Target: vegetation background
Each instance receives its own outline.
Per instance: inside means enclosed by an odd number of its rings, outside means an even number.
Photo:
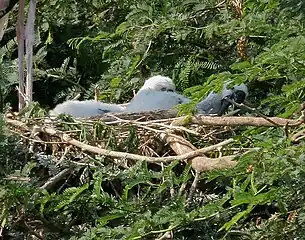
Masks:
[[[236,83],[247,83],[250,89],[249,101],[264,115],[297,118],[300,114],[300,104],[305,100],[305,36],[304,32],[305,12],[305,2],[301,0],[248,0],[242,1],[186,0],[144,0],[140,1],[128,0],[64,0],[40,0],[37,4],[36,35],[34,51],[34,98],[43,108],[48,109],[65,100],[81,94],[80,99],[92,99],[96,83],[101,87],[101,100],[117,103],[123,103],[130,100],[134,89],[138,89],[150,75],[160,74],[172,77],[179,91],[197,101],[206,96],[210,89],[220,90],[224,82],[230,80]],[[189,168],[179,172],[179,163],[175,162],[160,171],[152,171],[146,163],[139,163],[124,171],[113,165],[89,170],[92,180],[83,184],[77,177],[62,189],[49,192],[38,189],[43,179],[41,171],[58,172],[60,167],[52,165],[48,159],[35,160],[19,142],[19,138],[8,132],[3,122],[0,122],[0,163],[1,185],[0,190],[1,228],[4,239],[23,239],[34,234],[29,222],[39,221],[46,239],[156,239],[169,230],[173,231],[174,239],[304,239],[305,203],[305,184],[304,143],[292,144],[284,129],[278,128],[239,128],[235,138],[246,143],[244,147],[262,147],[261,151],[249,154],[241,158],[237,167],[227,170],[205,172],[200,175],[201,190],[205,197],[190,206],[186,204],[187,196],[169,195],[170,189],[179,189],[181,185],[192,181],[193,177]],[[10,19],[9,26],[1,42],[0,57],[0,104],[2,111],[9,105],[17,109],[17,95],[15,89],[17,82],[17,48],[15,37],[16,10]],[[32,178],[30,182],[9,181],[4,177],[15,174]],[[119,184],[122,192],[112,193],[112,184]],[[247,171],[250,164],[253,171]]]

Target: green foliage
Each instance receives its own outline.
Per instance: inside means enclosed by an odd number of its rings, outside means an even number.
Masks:
[[[50,106],[81,93],[81,99],[92,99],[96,83],[101,87],[101,100],[120,103],[129,101],[133,95],[132,90],[138,89],[149,75],[160,74],[172,77],[179,90],[195,101],[182,107],[182,112],[191,112],[195,103],[207,95],[211,90],[220,91],[227,80],[233,83],[247,83],[250,89],[249,101],[266,115],[288,117],[298,115],[299,106],[304,100],[305,78],[304,2],[299,0],[244,1],[243,17],[238,20],[228,1],[216,8],[219,1],[92,1],[62,1],[55,0],[38,2],[37,29],[38,33],[35,48],[35,89],[34,98],[44,105]],[[1,224],[5,233],[12,232],[12,238],[25,237],[27,230],[25,223],[40,223],[47,239],[160,239],[165,232],[172,231],[175,239],[303,239],[305,192],[303,181],[305,169],[304,160],[305,143],[292,144],[283,129],[243,128],[235,130],[239,144],[229,147],[261,148],[240,158],[235,168],[202,173],[193,200],[189,202],[188,196],[193,178],[190,166],[177,162],[162,166],[139,162],[131,165],[115,164],[106,157],[87,157],[97,165],[74,166],[72,161],[64,164],[72,164],[75,173],[48,192],[39,188],[45,181],[44,168],[52,177],[60,168],[51,162],[39,160],[35,156],[30,159],[19,138],[8,134],[0,121],[0,174],[7,178],[1,178],[0,199]],[[84,142],[93,143],[100,139],[108,139],[105,149],[137,153],[140,143],[134,128],[129,129],[128,135],[120,142],[115,131],[102,123],[95,123],[89,128],[84,125],[74,125],[74,120],[66,116],[60,116],[61,120],[59,126],[76,133]],[[12,36],[8,35],[0,50],[0,73],[1,107],[7,101],[17,82],[16,71],[16,46]],[[235,42],[243,36],[247,37],[247,61],[237,59]],[[45,115],[36,103],[20,115],[39,117]],[[85,172],[90,176],[84,181],[79,180]],[[21,219],[16,225],[14,219]],[[207,144],[200,141],[199,146]]]
[[[17,69],[17,61],[15,60],[11,60],[9,59],[14,49],[16,49],[16,44],[14,40],[10,40],[7,44],[0,48],[0,101],[0,111],[2,112],[5,105],[6,99],[6,98],[10,92],[13,88],[14,85],[18,82]]]

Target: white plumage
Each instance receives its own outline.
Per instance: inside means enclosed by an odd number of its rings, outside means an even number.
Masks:
[[[57,105],[54,109],[50,111],[50,115],[56,115],[54,116],[61,114],[69,114],[73,116],[73,117],[80,118],[91,117],[103,115],[104,113],[111,112],[120,112],[124,111],[125,107],[119,105],[103,103],[98,101],[92,100],[81,101],[75,100],[70,100],[63,103]]]
[[[60,114],[69,114],[73,116],[71,117],[82,118],[100,116],[108,112],[116,113],[125,111],[130,104],[129,103],[121,105],[104,103],[98,101],[92,100],[79,101],[77,100],[69,100],[57,105],[54,109],[50,111],[50,115],[56,116]],[[173,82],[170,78],[159,75],[150,78],[146,80],[144,84],[135,97],[131,101],[131,106],[127,112],[141,112],[141,106],[147,111],[154,110],[156,105],[155,100],[156,97],[160,97],[160,92],[175,92],[175,86]],[[145,101],[144,92],[150,92],[153,94],[147,97],[147,101]],[[166,103],[166,106],[172,106],[173,104]],[[148,103],[149,103],[146,107],[143,101]],[[168,101],[172,102],[176,100],[173,99]],[[164,108],[161,109],[168,109],[168,107]],[[159,104],[162,102],[158,100]],[[140,92],[140,96],[137,96]],[[150,103],[148,102],[154,100]]]
[[[145,91],[140,91],[131,101],[127,106],[125,111],[130,113],[131,112],[142,112],[158,110],[167,110],[172,108],[177,105],[182,103],[186,103],[190,101],[189,99],[175,92],[152,91],[148,90],[143,90]]]
[[[145,81],[144,85],[126,107],[125,111],[131,113],[151,111],[158,110],[165,110],[170,109],[179,104],[189,102],[190,100],[183,96],[175,92],[175,86],[173,82],[170,78],[158,75]]]
[[[138,93],[145,90],[148,91],[158,91],[169,92],[167,91],[174,92],[175,90],[175,85],[172,80],[168,77],[163,76],[159,75],[156,75],[146,80],[144,84],[140,89]]]
[[[118,112],[123,112],[134,113],[158,110],[165,110],[170,109],[177,105],[190,102],[191,100],[175,92],[175,86],[173,82],[170,78],[159,75],[147,79],[136,95],[134,97],[129,103],[122,105],[104,103],[93,100],[82,101],[70,100],[58,105],[51,111],[50,110],[51,115],[57,115],[63,113],[72,115],[74,117],[88,117],[99,116],[109,112],[115,113]],[[227,97],[239,103],[244,101],[248,94],[248,90],[246,84],[236,85],[229,90],[227,87],[229,83],[226,83],[221,93],[216,93],[212,92],[203,100],[197,104],[196,108],[198,113],[207,115],[214,114],[222,115],[228,108],[230,103],[224,99]]]

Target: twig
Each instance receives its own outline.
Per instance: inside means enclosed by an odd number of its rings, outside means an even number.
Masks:
[[[95,94],[94,97],[95,101],[99,101],[100,96],[99,85],[96,85],[94,89],[95,90]]]
[[[156,230],[150,231],[149,233],[141,235],[142,236],[139,236],[131,238],[132,240],[141,239],[146,236],[153,234],[166,233],[173,230],[179,226],[180,225],[174,225],[167,228],[168,229]]]
[[[60,159],[60,160],[54,165],[57,166],[62,163],[65,158],[65,157],[68,153],[72,146],[67,146],[67,148],[66,146],[63,154]]]
[[[98,167],[92,164],[80,162],[70,161],[68,162],[76,165],[79,166],[88,166],[94,168]]]
[[[181,196],[183,192],[184,192],[187,185],[187,182],[183,182],[185,183],[182,183],[180,187],[178,192],[178,196]]]
[[[301,140],[305,138],[305,129],[302,129],[302,130],[294,134],[291,139],[293,143],[297,143]]]
[[[42,140],[38,137],[39,131],[36,131],[38,130],[34,127],[32,130],[31,134],[30,135],[29,139],[34,139],[42,142]],[[31,141],[30,144],[29,151],[30,153],[34,153],[35,142],[33,141]]]
[[[165,124],[154,122],[153,121],[141,122],[133,120],[128,120],[122,119],[112,114],[109,114],[109,116],[111,116],[118,120],[122,122],[128,123],[139,126],[146,125],[153,125],[166,128],[169,129],[175,130],[179,130],[187,132],[193,134],[197,136],[200,136],[200,133],[197,132],[186,128],[182,126],[165,125]]]
[[[234,167],[237,163],[237,162],[232,159],[236,156],[228,156],[215,159],[216,158],[208,158],[203,154],[200,156],[193,156],[195,157],[189,159],[185,162],[190,162],[193,169],[199,172],[207,171],[215,169],[221,169]],[[185,140],[188,144],[182,144],[174,138],[165,134],[160,134],[161,139],[167,143],[177,155],[182,156],[180,155],[190,154],[196,151],[198,151],[195,146]],[[222,146],[222,144],[218,145],[214,145],[215,149],[214,150]]]
[[[39,188],[43,189],[49,189],[51,187],[66,176],[66,175],[70,174],[73,170],[68,168],[63,170],[62,171],[53,177],[48,180],[44,185]]]
[[[6,177],[2,179],[8,180],[19,181],[23,181],[28,182],[32,179],[28,177],[14,176],[8,176],[10,177]]]
[[[40,131],[48,134],[60,137],[63,141],[69,144],[73,145],[82,149],[90,152],[107,156],[115,158],[124,158],[138,161],[157,162],[171,162],[177,160],[186,160],[203,154],[214,150],[221,146],[225,146],[235,141],[233,139],[229,139],[215,145],[207,147],[178,156],[160,157],[161,158],[156,157],[152,157],[142,156],[135,154],[120,152],[108,150],[88,145],[81,142],[69,136],[69,135],[50,127],[40,127],[36,126]],[[13,125],[19,126],[23,126],[22,122],[5,118],[6,122]]]
[[[22,99],[23,101],[27,101],[27,99],[26,95],[22,92],[18,86],[16,86],[16,89],[19,95]]]
[[[136,66],[135,69],[137,69],[142,63],[146,58],[151,47],[152,42],[151,39],[146,50],[143,55],[141,59]]]
[[[200,174],[197,170],[196,172],[193,183],[192,184],[190,188],[189,194],[187,200],[187,206],[189,206],[192,200],[195,190],[196,190],[199,179]]]
[[[171,231],[167,231],[167,232],[163,234],[160,238],[156,239],[157,240],[169,239],[172,240],[173,238],[173,232]]]
[[[80,98],[81,94],[79,93],[71,100],[76,100]]]
[[[259,112],[256,108],[252,108],[242,103],[241,104],[237,103],[236,102],[232,100],[227,97],[223,98],[232,104],[240,108],[241,108],[254,112],[261,117],[265,119],[271,123],[277,126],[281,126],[279,124],[273,121],[268,117]]]
[[[293,120],[275,117],[269,117],[268,120],[262,117],[217,117],[201,116],[200,115],[192,117],[191,122],[194,123],[202,125],[215,126],[246,126],[267,127],[284,127],[287,123],[288,127],[297,127],[304,123],[302,120]],[[183,117],[178,120],[183,122],[185,117]]]
[[[182,124],[179,125],[179,127],[184,126],[187,124],[194,124],[210,126],[245,126],[268,127],[284,127],[288,122],[288,127],[296,127],[301,125],[305,121],[302,119],[294,120],[275,117],[268,117],[267,116],[268,120],[263,117],[215,117],[202,115],[198,115],[191,117],[190,116],[176,117],[177,111],[172,109],[170,110],[166,110],[154,111],[142,113],[119,113],[114,115],[119,118],[124,118],[124,120],[133,120],[141,118],[144,120],[149,118],[154,120],[147,121],[145,124],[149,124],[153,122],[164,122],[181,121]],[[87,121],[97,119],[104,122],[107,124],[113,123],[114,116],[106,114],[100,117],[86,119]]]

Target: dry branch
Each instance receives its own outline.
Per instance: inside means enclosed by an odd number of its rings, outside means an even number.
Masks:
[[[305,129],[303,129],[293,135],[291,139],[293,143],[296,143],[301,142],[299,141],[305,138]]]
[[[164,162],[171,162],[177,160],[186,160],[190,158],[193,158],[199,155],[215,150],[221,146],[226,145],[233,142],[233,139],[229,139],[222,142],[218,144],[187,153],[179,156],[159,157],[150,157],[134,154],[122,152],[113,151],[100,148],[83,143],[69,136],[69,135],[50,127],[44,127],[34,126],[36,129],[36,131],[46,133],[52,136],[56,136],[60,138],[67,143],[75,146],[82,149],[82,150],[114,158],[118,158],[129,159],[139,161],[145,161],[153,163]],[[13,120],[11,119],[5,118],[6,123],[17,127],[21,127],[25,128],[23,123],[17,120]],[[27,129],[30,130],[34,127]]]
[[[114,115],[110,115],[106,114],[100,117],[96,118],[89,118],[92,119],[97,119],[106,123],[112,121],[118,121],[117,118],[125,120],[139,120],[141,117],[141,121],[147,121],[159,119],[175,121],[178,121],[184,124],[178,124],[181,126],[193,123],[194,124],[210,126],[245,126],[268,127],[282,127],[286,126],[291,127],[296,127],[301,125],[305,121],[301,120],[294,120],[275,117],[231,117],[233,116],[228,117],[224,116],[222,117],[198,115],[191,117],[190,116],[176,117],[178,111],[171,109],[173,110],[168,110],[156,111],[141,113],[128,113],[130,114],[123,113],[119,113]]]
[[[47,123],[45,119],[35,120],[28,119],[27,124],[9,117],[5,118],[6,122],[14,129],[11,131],[32,132],[35,127],[35,133],[40,132],[62,140],[61,144],[65,143],[91,153],[109,157],[116,161],[116,159],[125,159],[137,161],[145,161],[153,163],[167,163],[177,160],[191,162],[192,168],[199,172],[234,167],[237,163],[234,159],[237,155],[218,157],[220,158],[210,158],[204,155],[204,154],[218,149],[233,142],[231,138],[214,145],[200,149],[198,149],[191,143],[181,136],[181,132],[185,132],[193,134],[198,137],[206,135],[185,127],[187,125],[191,127],[198,126],[203,126],[211,132],[215,132],[214,126],[238,126],[295,127],[303,123],[303,119],[297,120],[292,120],[274,117],[270,118],[266,117],[229,117],[193,116],[187,116],[174,118],[164,119],[164,117],[173,116],[176,110],[160,111],[146,113],[106,115],[99,118],[80,119],[73,123],[88,127],[93,127],[96,120],[103,121],[108,125],[116,126],[119,130],[120,137],[126,138],[128,134],[126,130],[128,126],[133,125],[138,127],[138,134],[142,135],[145,146],[150,133],[155,133],[166,143],[167,143],[178,156],[155,157],[135,154],[125,152],[113,151],[108,150],[103,147],[99,147],[86,144],[78,140],[66,132],[57,130],[52,124],[65,124],[49,119]],[[37,125],[37,121],[43,124],[49,125],[44,127]],[[152,151],[158,156],[158,152]]]
[[[16,30],[18,45],[18,63],[19,83],[19,88],[18,99],[19,103],[18,108],[20,110],[24,107],[25,101],[25,100],[21,94],[25,94],[25,90],[24,71],[23,65],[24,61],[24,54],[25,38],[24,19],[25,13],[25,9],[24,11],[25,4],[24,0],[20,0],[19,3],[18,19],[17,23]]]
[[[25,94],[27,98],[27,106],[31,101],[32,103],[32,98],[33,92],[32,94],[33,88],[33,47],[35,35],[34,28],[35,17],[36,5],[36,0],[30,0],[29,6],[28,17],[26,25],[26,34],[25,38],[26,42],[26,61],[27,67],[26,86],[26,90]]]
[[[43,189],[48,189],[50,188],[67,175],[73,172],[73,170],[68,168],[63,170],[62,171],[53,177],[48,180],[44,185],[39,188]]]
[[[203,152],[202,149],[197,150],[191,143],[186,144],[179,141],[174,137],[163,134],[161,134],[161,138],[170,145],[170,146],[175,152],[180,157],[186,155],[190,157],[183,160],[189,160],[193,169],[199,172],[208,171],[215,169],[219,169],[230,168],[236,166],[237,162],[232,159],[237,156],[226,156],[218,158],[209,158],[205,156],[199,156],[198,152],[203,154],[217,149],[221,147],[229,144],[235,141],[233,139],[229,139],[222,142],[221,143],[204,148],[204,149],[208,151]]]
[[[201,125],[220,126],[246,126],[267,127],[286,127],[284,126],[292,127],[296,127],[300,126],[303,122],[302,120],[293,120],[275,117],[269,117],[270,122],[264,118],[260,117],[217,117],[201,116],[200,115],[192,117],[191,122],[194,123]],[[185,119],[181,118],[182,122]]]

